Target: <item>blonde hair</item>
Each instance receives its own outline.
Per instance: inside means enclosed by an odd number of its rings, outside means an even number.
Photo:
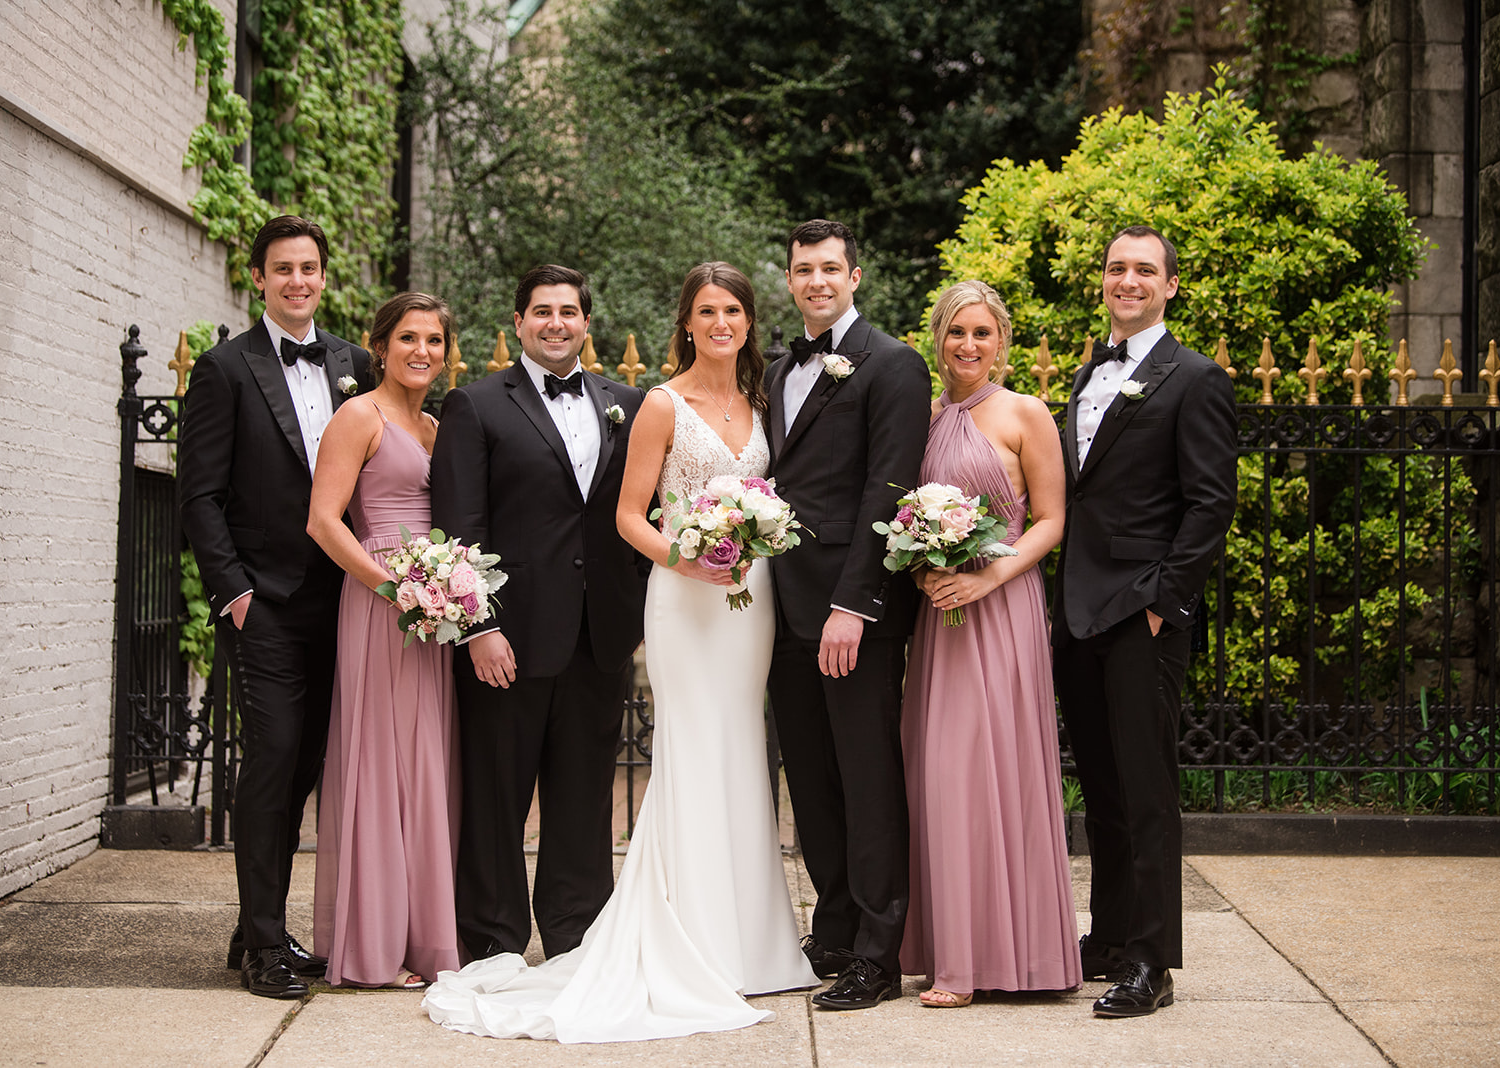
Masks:
[[[1012,332],[1011,320],[1006,306],[993,288],[980,280],[967,280],[953,284],[940,295],[932,310],[930,322],[934,340],[937,372],[945,388],[951,386],[948,367],[943,357],[943,347],[951,322],[962,309],[982,303],[994,317],[1000,332],[1000,352],[990,375],[992,380],[999,381],[1007,364]]]

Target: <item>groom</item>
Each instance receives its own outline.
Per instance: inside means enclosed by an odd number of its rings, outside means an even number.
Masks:
[[[343,575],[306,533],[311,479],[323,430],[345,395],[338,382],[347,376],[368,388],[366,352],[314,326],[313,318],[326,283],[327,239],[319,226],[294,216],[280,216],[262,227],[251,248],[251,274],[265,301],[265,314],[250,330],[216,347],[197,361],[184,399],[179,452],[178,488],[182,527],[195,553],[222,644],[229,653],[241,724],[241,757],[232,818],[241,917],[229,944],[228,965],[242,970],[242,985],[258,996],[295,999],[307,993],[306,977],[322,976],[327,960],[309,954],[286,930],[285,905],[305,804],[320,775],[330,714],[338,601]]]
[[[1178,291],[1176,250],[1166,238],[1147,226],[1128,226],[1105,246],[1102,295],[1110,316],[1112,346],[1096,351],[1074,380],[1064,435],[1068,504],[1053,607],[1054,678],[1086,805],[1085,823],[1092,865],[1091,930],[1080,942],[1084,978],[1114,982],[1092,1008],[1101,1017],[1148,1015],[1174,999],[1170,968],[1181,967],[1181,836],[1177,755],[1180,708],[1193,620],[1208,574],[1233,517],[1237,488],[1236,411],[1231,381],[1217,364],[1179,344],[1163,324],[1166,304]]]
[[[805,862],[819,897],[804,949],[816,974],[837,981],[812,999],[826,1009],[862,1009],[901,995],[898,959],[908,901],[908,826],[899,725],[906,642],[915,616],[916,590],[909,578],[884,569],[885,544],[871,524],[891,519],[903,490],[915,487],[925,444],[932,390],[927,366],[914,350],[871,326],[852,306],[861,275],[853,232],[839,222],[812,219],[793,230],[788,242],[787,285],[804,318],[805,334],[766,374],[773,467],[778,489],[813,536],[771,563],[779,615],[768,686]]]
[[[533,903],[544,951],[549,957],[575,947],[613,890],[612,808],[615,759],[634,652],[642,637],[644,591],[636,555],[615,529],[615,518],[629,430],[644,393],[582,370],[578,359],[588,333],[592,298],[585,277],[576,270],[548,264],[524,275],[516,291],[514,324],[523,354],[518,364],[452,392],[445,399],[431,467],[432,520],[448,534],[497,553],[510,580],[498,592],[499,613],[456,652],[454,663],[461,743],[462,813],[456,881],[458,933],[472,959],[504,951],[524,953],[532,932],[523,844],[526,818],[538,788],[542,821]]]

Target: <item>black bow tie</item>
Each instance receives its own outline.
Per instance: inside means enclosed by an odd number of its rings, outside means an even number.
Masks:
[[[804,365],[816,355],[829,352],[832,348],[832,336],[831,329],[824,332],[815,339],[808,340],[805,336],[791,339],[790,344],[790,349],[795,360],[799,365]]]
[[[307,344],[300,344],[284,336],[280,344],[280,358],[287,367],[291,367],[300,359],[305,359],[320,367],[324,364],[327,348],[323,341],[315,340]]]
[[[1126,361],[1129,355],[1128,344],[1128,338],[1113,346],[1107,345],[1095,346],[1092,358],[1095,362],[1117,361],[1122,363]]]
[[[549,373],[544,375],[544,389],[549,399],[555,399],[562,393],[566,392],[582,398],[583,394],[582,371],[575,371],[572,375],[564,379]]]

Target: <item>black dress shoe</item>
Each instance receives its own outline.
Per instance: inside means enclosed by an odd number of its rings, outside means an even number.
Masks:
[[[1127,962],[1125,974],[1094,1003],[1092,1012],[1101,1017],[1135,1017],[1153,1014],[1159,1007],[1173,1004],[1173,978],[1168,970],[1136,961]]]
[[[256,996],[278,999],[298,999],[308,995],[308,987],[305,981],[294,968],[290,952],[283,946],[276,946],[258,950],[246,951],[242,960],[241,975],[242,986]]]
[[[287,933],[283,931],[283,946],[290,954],[297,972],[304,977],[315,978],[324,976],[327,968],[327,959],[309,952]],[[227,956],[227,967],[237,970],[241,969],[245,951],[241,926],[237,925],[232,935]]]
[[[1123,975],[1128,962],[1123,956],[1120,947],[1112,946],[1097,939],[1090,933],[1080,937],[1079,945],[1082,967],[1082,978],[1086,981],[1103,981],[1117,982]]]
[[[855,958],[849,950],[825,947],[809,934],[803,938],[801,943],[802,951],[807,958],[815,975],[822,979],[832,979],[839,976]]]
[[[901,993],[901,977],[898,972],[885,970],[867,958],[855,957],[830,987],[812,997],[813,1003],[827,1009],[842,1010],[871,1008],[882,1001],[898,998]]]

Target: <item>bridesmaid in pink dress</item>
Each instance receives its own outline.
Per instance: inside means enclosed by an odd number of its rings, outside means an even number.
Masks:
[[[949,287],[934,306],[932,324],[944,392],[935,403],[920,480],[943,482],[990,497],[992,513],[1005,517],[1015,555],[960,574],[929,570],[916,573],[926,598],[919,610],[905,692],[902,737],[911,824],[911,900],[901,954],[902,972],[931,976],[934,985],[920,999],[928,1007],[966,1007],[976,990],[1065,990],[1082,983],[1066,843],[1048,625],[1038,562],[1062,539],[1065,479],[1059,433],[1044,402],[1013,393],[989,378],[1008,356],[1010,317],[993,288],[970,280]],[[967,623],[945,628],[942,610],[964,605]]]
[[[450,646],[415,642],[404,648],[395,606],[372,591],[392,576],[384,567],[385,553],[399,544],[402,525],[415,535],[430,529],[429,470],[437,423],[421,409],[429,387],[444,369],[454,336],[448,305],[423,293],[402,293],[378,310],[370,342],[378,387],[341,405],[319,445],[307,530],[347,573],[340,604],[333,706],[319,811],[314,913],[315,945],[328,959],[327,980],[335,986],[422,988],[441,970],[459,968],[453,886],[459,794]],[[343,524],[346,509],[355,529]]]

